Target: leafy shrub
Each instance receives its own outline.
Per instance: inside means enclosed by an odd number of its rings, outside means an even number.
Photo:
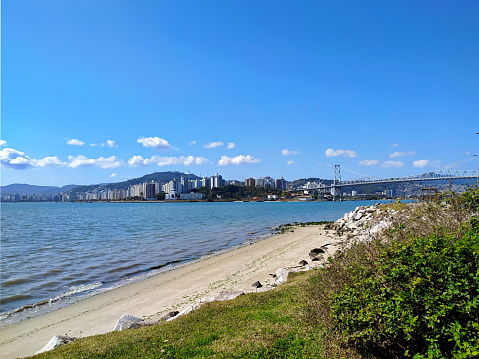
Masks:
[[[471,211],[479,211],[479,189],[471,189],[471,188],[464,192],[460,197],[462,205],[467,209]]]
[[[337,329],[364,354],[382,357],[393,357],[412,356],[416,358],[470,358],[479,356],[479,324],[478,320],[479,306],[479,220],[475,218],[470,221],[458,232],[444,230],[422,237],[390,242],[372,264],[358,262],[350,267],[351,279],[342,289],[332,296],[331,315],[337,324]]]

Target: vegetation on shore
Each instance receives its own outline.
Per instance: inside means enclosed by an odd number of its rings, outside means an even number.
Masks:
[[[380,235],[371,234],[367,241],[355,243],[331,259],[327,267],[291,276],[289,281],[272,291],[247,294],[230,301],[210,303],[196,311],[164,324],[79,339],[69,344],[38,356],[40,358],[380,358],[473,358],[479,355],[479,190],[471,190],[460,196],[447,196],[434,202],[408,206],[395,206],[395,217],[387,219],[393,223]]]

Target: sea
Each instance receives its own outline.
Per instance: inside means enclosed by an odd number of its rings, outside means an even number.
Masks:
[[[193,261],[253,242],[274,234],[277,226],[297,222],[334,221],[358,206],[371,205],[378,201],[313,202],[211,202],[159,203],[1,203],[0,299],[0,327],[55,310],[78,300],[164,272]]]

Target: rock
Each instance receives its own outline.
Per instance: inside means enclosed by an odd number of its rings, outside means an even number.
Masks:
[[[263,285],[258,281],[254,282],[251,286],[253,288],[257,289],[262,287]]]
[[[49,351],[55,348],[66,344],[69,343],[74,340],[78,338],[74,337],[62,336],[54,336],[44,347],[35,353],[35,354],[39,354],[44,352]]]
[[[178,317],[191,312],[200,308],[203,304],[216,301],[222,301],[231,300],[241,295],[246,294],[242,291],[238,290],[234,290],[232,291],[221,291],[212,296],[208,297],[201,298],[198,302],[191,305],[182,311],[180,312],[170,312],[172,313],[176,313],[175,315],[163,320],[170,321]],[[261,282],[260,285],[261,287]]]
[[[301,260],[299,263],[299,265],[304,266],[305,266],[309,263],[305,260]]]
[[[281,284],[287,281],[289,273],[289,271],[283,268],[279,268],[276,272],[276,280],[273,284],[276,286]]]
[[[168,319],[165,321],[170,321],[176,319],[176,318],[189,313],[201,307],[202,304],[205,304],[200,302],[201,303],[195,303],[186,308],[175,316]]]
[[[138,323],[140,323],[144,321],[140,318],[130,315],[126,314],[128,315],[124,315],[119,319],[114,328],[113,331],[117,331],[126,329],[130,329],[135,327],[139,327]]]
[[[314,248],[309,252],[309,256],[312,261],[315,261],[323,259],[322,253],[323,255],[325,252],[323,249],[319,248]]]
[[[212,296],[210,301],[223,301],[235,299],[237,297],[244,294],[244,292],[239,290],[233,290],[231,291],[221,291],[213,296]],[[260,286],[255,288],[260,288],[262,285],[258,282]]]
[[[166,321],[176,316],[181,312],[178,311],[172,311],[168,313],[161,318],[162,321]]]

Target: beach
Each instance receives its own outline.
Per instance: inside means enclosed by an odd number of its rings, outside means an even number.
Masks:
[[[167,313],[174,310],[180,311],[203,298],[223,290],[241,290],[245,292],[253,292],[252,284],[258,280],[264,285],[274,281],[271,275],[278,269],[297,266],[300,260],[310,261],[308,254],[311,249],[330,243],[337,242],[339,238],[334,238],[321,225],[299,226],[283,234],[278,234],[251,244],[244,246],[188,264],[165,273],[93,296],[52,312],[1,328],[0,333],[0,352],[3,358],[16,358],[32,355],[39,350],[55,335],[67,335],[73,337],[82,337],[111,332],[121,316],[128,314],[145,319],[158,319]],[[329,246],[328,254],[332,254],[336,246]]]

